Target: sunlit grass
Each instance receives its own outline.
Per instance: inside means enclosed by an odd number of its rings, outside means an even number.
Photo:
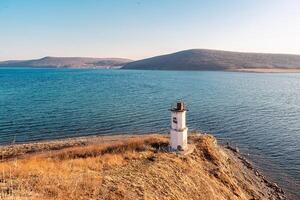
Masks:
[[[22,198],[35,199],[84,199],[95,198],[100,194],[103,169],[108,169],[112,167],[119,166],[126,164],[125,158],[131,158],[136,157],[138,152],[152,149],[151,145],[167,142],[163,139],[153,138],[134,138],[111,144],[93,145],[78,147],[73,147],[53,152],[35,155],[25,159],[18,159],[0,163],[1,177],[0,175],[1,187],[1,198],[10,199],[18,199]]]

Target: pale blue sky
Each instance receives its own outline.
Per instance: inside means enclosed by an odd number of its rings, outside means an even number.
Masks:
[[[79,56],[102,57],[121,57],[137,59],[193,48],[202,48],[238,51],[259,52],[288,53],[300,54],[300,1],[296,0],[211,0],[207,1],[195,0],[56,0],[0,0],[0,60],[37,58],[45,56]]]

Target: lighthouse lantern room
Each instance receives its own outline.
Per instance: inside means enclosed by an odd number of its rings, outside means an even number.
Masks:
[[[176,103],[176,106],[173,106],[171,109],[171,122],[170,139],[171,149],[174,150],[180,150],[182,151],[187,149],[187,135],[188,129],[186,126],[186,112],[187,110],[185,105],[184,102],[180,101]]]

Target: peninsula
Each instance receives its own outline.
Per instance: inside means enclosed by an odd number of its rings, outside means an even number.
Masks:
[[[1,199],[56,199],[60,200],[69,199],[173,199],[183,200],[190,199],[204,200],[227,199],[238,200],[261,199],[287,199],[283,191],[276,184],[269,181],[259,172],[253,168],[251,164],[233,148],[216,144],[217,140],[209,134],[194,133],[189,136],[189,143],[195,146],[194,151],[186,156],[170,152],[166,150],[169,144],[169,139],[167,135],[160,134],[134,135],[94,136],[53,141],[1,146],[2,158],[0,164],[1,174],[0,191]]]

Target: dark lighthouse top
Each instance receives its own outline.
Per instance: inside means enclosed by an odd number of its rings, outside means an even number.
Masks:
[[[178,112],[188,111],[187,110],[186,106],[183,101],[178,101],[176,104],[176,106],[173,106],[171,109],[171,111]]]

